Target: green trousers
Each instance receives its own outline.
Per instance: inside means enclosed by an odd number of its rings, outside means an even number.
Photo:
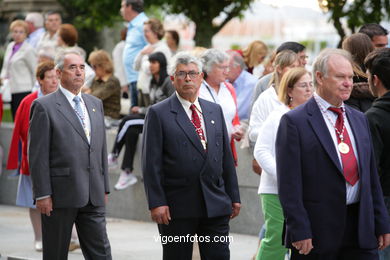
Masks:
[[[261,241],[261,245],[258,252],[256,256],[256,260],[284,260],[288,249],[282,245],[282,234],[284,218],[279,198],[277,194],[261,194],[260,197],[262,205],[262,210],[264,215],[265,225],[266,229],[265,236]]]

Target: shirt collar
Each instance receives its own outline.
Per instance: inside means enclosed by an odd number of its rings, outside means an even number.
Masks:
[[[60,90],[65,96],[71,105],[72,103],[73,105],[73,100],[76,95],[73,94],[73,93],[66,89],[60,85],[59,88]],[[83,101],[81,93],[81,90],[77,95],[80,99],[82,103]]]
[[[239,75],[233,83],[232,81],[233,86],[237,87],[236,88],[242,85],[242,83],[245,79],[245,73],[247,71],[243,69]]]
[[[315,92],[314,95],[316,100],[326,112],[330,107],[336,107],[332,105],[320,96]],[[343,102],[340,107],[344,111],[345,111],[344,104]]]
[[[193,104],[194,104],[198,111],[202,112],[201,105],[200,107],[199,101],[197,96],[196,101],[195,99],[194,103],[189,102],[189,101],[184,99],[179,95],[177,91],[175,92],[177,97],[184,108],[186,112],[187,111],[190,110],[190,106]]]
[[[42,92],[41,88],[42,87],[38,88],[37,93],[38,91],[37,96],[38,98],[44,96],[43,92]]]
[[[129,22],[130,26],[132,26],[143,25],[144,20],[147,18],[144,12],[142,12],[138,14],[133,20]]]

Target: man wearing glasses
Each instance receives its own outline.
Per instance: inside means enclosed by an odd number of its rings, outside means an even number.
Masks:
[[[146,117],[144,129],[142,159],[142,164],[145,188],[152,219],[157,223],[163,248],[163,259],[192,259],[192,247],[194,242],[198,242],[202,259],[229,259],[229,220],[239,214],[240,202],[237,178],[222,110],[219,105],[198,98],[198,92],[203,79],[202,64],[194,57],[186,53],[179,53],[173,59],[170,74],[176,93],[169,98],[151,107]]]

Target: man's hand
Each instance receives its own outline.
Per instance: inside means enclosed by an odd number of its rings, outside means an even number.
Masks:
[[[232,219],[237,216],[238,216],[240,211],[241,205],[240,203],[232,203],[232,213],[230,217]]]
[[[232,134],[232,136],[236,141],[240,141],[243,137],[244,136],[244,132],[239,128],[236,128]]]
[[[378,242],[379,246],[378,249],[381,250],[385,249],[386,247],[390,245],[390,234],[388,233],[386,234],[380,235],[378,238]]]
[[[302,241],[293,242],[292,244],[296,249],[297,250],[298,250],[300,254],[304,254],[305,255],[309,254],[312,249],[313,249],[312,240],[313,239],[311,239],[300,240]]]
[[[135,106],[131,108],[131,113],[134,114],[138,114],[139,112],[139,107],[137,106]]]
[[[108,202],[108,195],[109,194],[105,193],[105,198],[104,199],[106,205]]]
[[[46,198],[39,200],[36,201],[36,206],[38,210],[39,210],[41,214],[46,214],[44,215],[50,216],[52,209],[53,211],[52,204],[52,199],[53,198],[50,197]]]
[[[159,207],[158,207],[151,209],[151,217],[153,221],[159,224],[163,224],[168,225],[170,220],[171,220],[169,209],[169,207],[167,206],[161,206]]]

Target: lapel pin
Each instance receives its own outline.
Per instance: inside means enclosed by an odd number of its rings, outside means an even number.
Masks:
[[[211,120],[211,123],[214,124],[215,123],[214,120]]]
[[[94,107],[92,110],[94,113],[96,111]]]

